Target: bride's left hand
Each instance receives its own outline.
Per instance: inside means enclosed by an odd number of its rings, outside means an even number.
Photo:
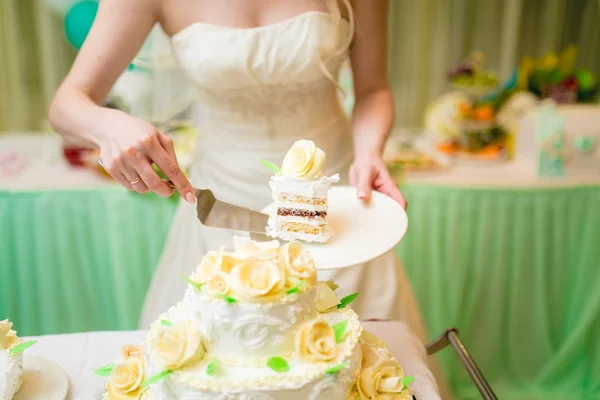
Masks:
[[[363,159],[355,159],[351,167],[349,176],[351,184],[357,187],[357,195],[361,200],[368,201],[371,197],[371,191],[375,190],[387,195],[399,203],[405,210],[407,207],[407,201],[399,189],[397,184],[391,176],[381,156],[371,156]]]

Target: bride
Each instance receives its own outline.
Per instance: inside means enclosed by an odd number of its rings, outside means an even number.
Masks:
[[[127,189],[141,193],[151,192],[170,197],[174,192],[152,169],[153,162],[171,179],[182,198],[159,265],[147,295],[140,326],[146,328],[157,316],[179,300],[187,284],[180,276],[193,270],[205,252],[231,242],[231,232],[201,226],[195,216],[193,186],[210,188],[220,200],[258,210],[270,201],[269,171],[256,160],[262,158],[279,164],[294,141],[301,139],[311,139],[327,153],[326,174],[341,173],[342,181],[356,186],[358,198],[368,200],[372,189],[382,192],[406,207],[406,202],[382,161],[382,149],[393,122],[393,101],[386,73],[387,0],[102,0],[95,23],[72,69],[57,93],[50,110],[51,125],[69,141],[99,146],[101,159],[108,172]],[[146,38],[157,22],[170,37],[173,50],[181,67],[199,88],[203,122],[189,181],[180,169],[171,140],[149,123],[116,110],[100,107],[115,82],[140,50]],[[391,252],[371,262],[342,270],[320,274],[320,279],[333,279],[345,293],[361,292],[353,307],[364,319],[405,320],[424,343],[428,336],[410,285],[395,255]],[[356,100],[351,123],[338,102],[336,78],[340,65],[348,54],[351,60]]]

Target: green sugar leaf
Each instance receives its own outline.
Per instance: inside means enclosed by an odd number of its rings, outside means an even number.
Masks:
[[[162,319],[161,321],[161,325],[164,326],[171,326],[174,324],[170,322],[170,321]]]
[[[349,365],[346,361],[346,363],[339,364],[325,371],[326,374],[330,375],[334,375],[341,371],[349,366]]]
[[[181,276],[185,279],[188,283],[199,291],[202,289],[202,284],[197,283],[193,281],[188,277],[182,274]]]
[[[209,376],[214,374],[219,364],[219,360],[218,359],[214,359],[207,367],[206,370],[206,374],[209,375]]]
[[[336,307],[338,307],[338,309],[344,308],[354,301],[358,296],[361,293],[357,292],[355,293],[354,293],[344,297],[340,300],[340,304]]]
[[[281,172],[281,168],[265,160],[261,159],[259,159],[260,162],[275,173],[277,174]]]
[[[301,280],[295,285],[286,291],[287,296],[288,295],[291,295],[299,292],[301,287],[304,285],[304,280]]]
[[[11,354],[17,354],[21,353],[32,346],[38,342],[35,340],[33,341],[29,341],[16,346],[10,350]]]
[[[349,321],[345,320],[334,325],[333,328],[335,336],[336,343],[340,343],[344,336],[346,332],[348,322]]]
[[[289,365],[286,360],[280,357],[273,357],[268,360],[267,365],[270,368],[274,371],[280,373],[284,372],[288,372],[290,368]]]
[[[171,370],[166,370],[152,376],[143,382],[142,387],[146,387],[150,385],[158,382],[162,380],[173,373],[173,371]]]
[[[237,300],[229,296],[225,295],[221,295],[220,297],[227,302],[231,304],[234,303],[236,303]]]
[[[116,364],[108,364],[110,365],[106,365],[95,370],[94,373],[98,375],[104,377],[109,377],[112,371],[116,366]]]
[[[407,387],[414,379],[414,377],[412,376],[406,376],[402,378],[403,389]]]

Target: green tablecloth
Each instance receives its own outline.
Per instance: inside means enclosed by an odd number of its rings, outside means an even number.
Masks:
[[[529,190],[450,188],[410,184],[403,188],[409,200],[410,230],[398,249],[413,284],[433,337],[449,326],[456,326],[475,359],[501,399],[600,399],[600,345],[596,336],[600,330],[600,187],[585,187]],[[140,196],[116,187],[108,186],[97,190],[0,193],[0,318],[11,317],[22,334],[28,335],[93,330],[134,328],[177,202],[150,195]],[[445,350],[441,357],[460,399],[478,399],[474,387],[450,350]]]

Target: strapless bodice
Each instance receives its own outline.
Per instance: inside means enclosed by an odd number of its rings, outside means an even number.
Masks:
[[[257,159],[262,158],[279,164],[293,142],[300,139],[311,139],[327,153],[327,172],[346,173],[352,154],[350,131],[347,119],[339,103],[337,86],[323,73],[325,67],[333,77],[337,75],[346,53],[339,51],[348,37],[348,23],[344,20],[337,28],[326,12],[309,12],[278,23],[257,28],[241,29],[196,23],[175,34],[172,39],[173,50],[181,66],[195,84],[200,94],[199,98],[202,117],[197,153],[191,174],[194,185],[211,188],[223,200],[253,208],[264,206],[269,198],[268,180],[271,173]]]

